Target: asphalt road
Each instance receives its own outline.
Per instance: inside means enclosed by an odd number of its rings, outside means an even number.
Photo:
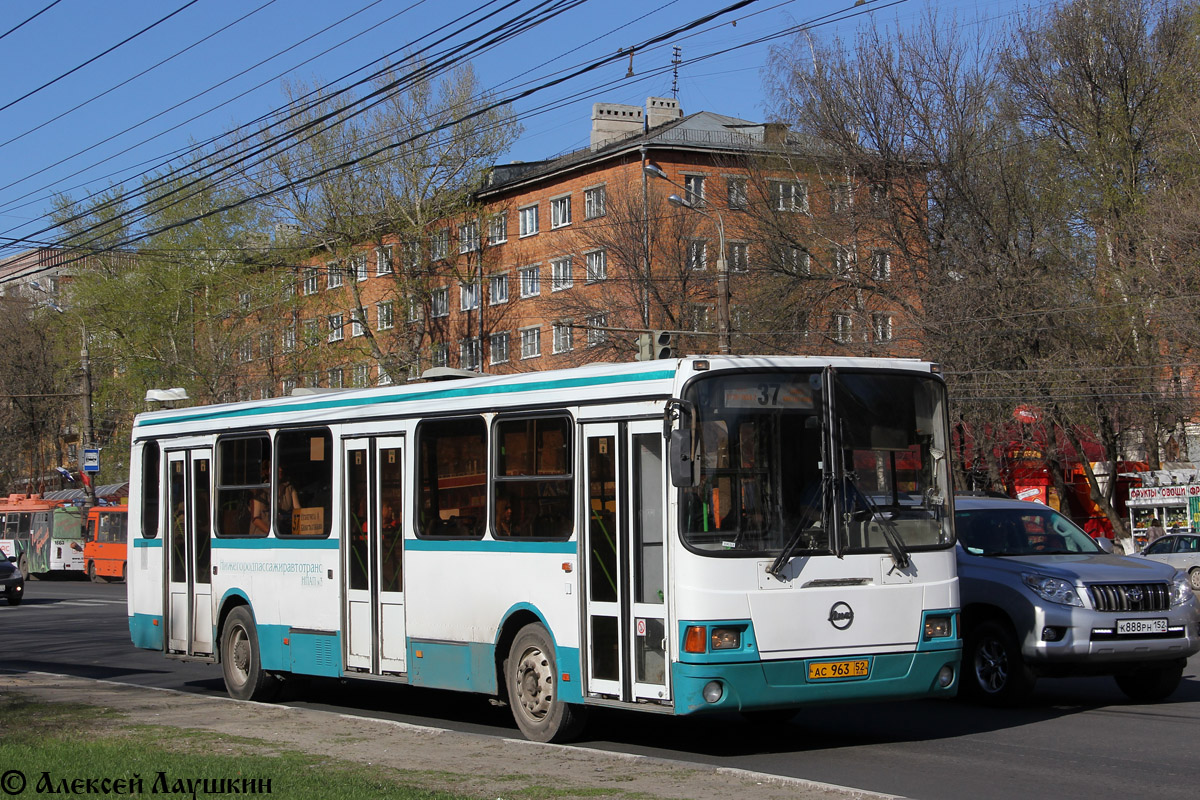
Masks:
[[[656,715],[597,711],[580,746],[751,770],[929,800],[970,797],[976,799],[1049,796],[1092,800],[1195,797],[1200,780],[1200,657],[1190,660],[1183,685],[1169,701],[1152,706],[1128,703],[1109,678],[1042,680],[1033,703],[1022,709],[988,710],[958,703],[928,701],[813,708],[798,714],[790,724],[768,730],[734,718],[680,720]],[[26,601],[18,608],[0,604],[0,670],[53,672],[212,695],[224,695],[219,666],[176,662],[129,645],[122,585],[63,581],[29,582]],[[476,696],[372,683],[320,680],[297,687],[289,704],[505,737],[516,735],[509,713]]]

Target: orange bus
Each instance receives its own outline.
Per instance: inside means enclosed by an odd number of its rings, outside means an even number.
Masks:
[[[128,507],[124,505],[110,506],[93,506],[88,513],[83,552],[86,573],[93,582],[104,580],[126,580],[127,538]]]

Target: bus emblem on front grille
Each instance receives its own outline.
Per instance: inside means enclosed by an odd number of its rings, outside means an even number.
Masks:
[[[830,610],[828,620],[837,630],[846,630],[852,625],[854,618],[854,613],[851,607],[845,602],[838,602],[833,605]]]

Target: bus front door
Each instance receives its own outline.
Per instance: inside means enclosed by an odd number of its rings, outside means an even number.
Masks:
[[[403,531],[402,527],[403,471],[403,438],[392,437],[347,441],[345,447],[347,516],[345,565],[346,609],[346,668],[374,674],[405,674],[407,648],[403,584]]]
[[[667,594],[665,491],[662,426],[660,421],[584,425],[586,492],[582,558],[586,573],[585,605],[587,653],[587,694],[628,701],[669,702]]]
[[[168,552],[166,620],[168,652],[196,656],[210,656],[214,653],[211,578],[211,452],[208,448],[174,452],[169,455],[169,484],[170,533],[165,542]]]

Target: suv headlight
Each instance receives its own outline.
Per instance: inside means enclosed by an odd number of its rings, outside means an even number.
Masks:
[[[1172,607],[1184,605],[1195,596],[1185,573],[1177,573],[1173,580],[1171,594],[1171,603]]]
[[[1025,573],[1021,576],[1024,583],[1036,594],[1043,599],[1050,602],[1071,606],[1082,607],[1083,603],[1073,584],[1062,579],[1048,576],[1030,573]]]

